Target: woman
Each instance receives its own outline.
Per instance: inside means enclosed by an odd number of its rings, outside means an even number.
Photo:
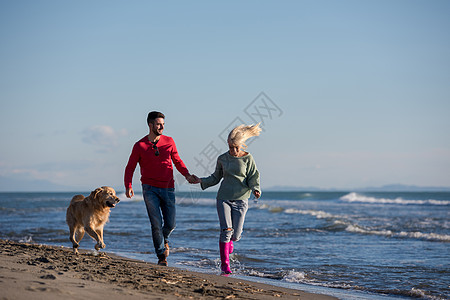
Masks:
[[[216,204],[221,230],[219,244],[222,274],[231,274],[229,256],[233,251],[233,241],[238,241],[241,237],[245,217],[248,207],[248,199],[252,192],[257,199],[261,196],[260,185],[260,176],[254,160],[251,154],[245,151],[247,147],[244,143],[248,138],[259,135],[261,130],[259,122],[257,125],[242,125],[238,126],[231,131],[228,138],[229,151],[223,154],[218,157],[215,172],[208,177],[197,179],[203,190],[219,183],[223,177],[223,180],[217,194]]]

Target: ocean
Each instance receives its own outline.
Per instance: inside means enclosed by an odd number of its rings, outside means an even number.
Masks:
[[[450,192],[294,192],[264,192],[260,200],[249,199],[250,208],[247,215],[242,239],[235,244],[235,250],[231,257],[231,266],[235,277],[314,292],[334,295],[341,299],[450,299]],[[171,245],[170,266],[206,273],[220,274],[218,246],[218,220],[215,207],[215,193],[192,190],[188,192],[177,192],[177,226],[170,239]],[[0,193],[0,238],[18,241],[71,247],[65,217],[66,209],[74,193]],[[131,258],[152,262],[156,262],[151,236],[150,226],[142,196],[138,194],[131,200],[126,198],[123,192],[118,192],[121,202],[111,210],[110,219],[104,230],[105,251]],[[86,235],[81,244],[81,249],[93,249],[95,242]],[[90,192],[81,192],[87,196]]]

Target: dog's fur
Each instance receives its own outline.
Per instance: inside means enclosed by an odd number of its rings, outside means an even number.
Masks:
[[[116,196],[114,188],[104,186],[91,192],[89,196],[77,195],[73,197],[67,210],[66,217],[66,221],[69,227],[70,233],[70,240],[73,245],[73,250],[75,254],[78,254],[79,243],[82,239],[86,231],[91,237],[97,241],[94,249],[98,250],[106,247],[103,241],[103,228],[109,217],[110,212],[110,208],[114,207],[121,200]]]

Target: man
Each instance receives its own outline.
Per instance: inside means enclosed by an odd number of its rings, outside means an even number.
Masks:
[[[153,242],[158,259],[158,265],[167,266],[167,258],[169,254],[169,243],[168,239],[176,224],[175,219],[176,210],[175,207],[175,197],[173,171],[172,161],[180,173],[191,183],[196,182],[196,176],[190,174],[188,170],[178,154],[174,140],[170,137],[162,135],[165,124],[165,116],[161,112],[153,111],[148,114],[147,121],[149,128],[149,134],[135,143],[127,165],[125,169],[124,181],[126,190],[126,197],[131,198],[134,194],[132,183],[132,177],[138,162],[140,166],[141,178],[144,199],[151,225]]]

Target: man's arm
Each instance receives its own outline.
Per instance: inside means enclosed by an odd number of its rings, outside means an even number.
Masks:
[[[177,170],[185,177],[188,182],[193,183],[194,179],[188,170],[184,163],[180,157],[176,147],[175,143],[172,138],[172,147],[171,158]]]
[[[138,147],[136,143],[133,148],[126,167],[125,169],[124,178],[124,183],[126,191],[126,196],[129,198],[133,197],[134,193],[133,189],[132,188],[132,180],[135,169],[139,160],[139,156]]]

